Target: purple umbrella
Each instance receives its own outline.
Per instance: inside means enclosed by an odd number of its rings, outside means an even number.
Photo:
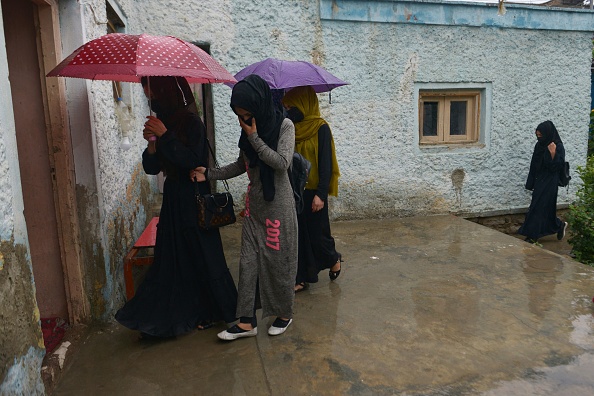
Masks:
[[[317,93],[330,91],[337,87],[350,84],[334,76],[322,68],[314,64],[304,61],[289,61],[272,58],[268,58],[264,60],[250,65],[241,70],[235,75],[235,79],[239,81],[251,74],[255,74],[263,78],[269,85],[271,89],[289,89],[301,86],[311,86]],[[231,86],[235,84],[226,83]]]

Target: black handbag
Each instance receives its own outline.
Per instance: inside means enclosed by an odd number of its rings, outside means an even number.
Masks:
[[[233,198],[229,190],[227,181],[223,179],[223,184],[227,192],[218,193],[200,194],[198,188],[198,182],[195,182],[195,192],[198,211],[198,226],[206,230],[216,228],[235,223],[236,219],[234,208]],[[220,168],[209,142],[207,138],[208,149],[214,160],[216,168]]]
[[[311,163],[299,153],[295,152],[293,155],[292,163],[288,171],[290,183],[292,187],[296,205],[296,210],[297,214],[302,213],[304,206],[303,194],[309,175],[311,168]]]

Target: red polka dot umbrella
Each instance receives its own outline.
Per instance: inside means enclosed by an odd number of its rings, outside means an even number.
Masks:
[[[110,33],[85,44],[75,51],[46,75],[50,77],[61,76],[100,80],[107,80],[129,82],[140,82],[140,78],[144,76],[173,76],[184,77],[191,83],[232,83],[236,82],[235,78],[209,55],[197,46],[172,36],[131,35],[118,33]]]

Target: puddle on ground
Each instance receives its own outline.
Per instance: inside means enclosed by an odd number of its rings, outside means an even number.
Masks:
[[[530,396],[534,395],[579,396],[590,396],[594,394],[594,385],[592,382],[592,374],[594,371],[594,354],[585,354],[575,358],[570,364],[553,367],[546,367],[534,370],[526,375],[528,378],[499,383],[497,387],[482,394],[484,396]]]

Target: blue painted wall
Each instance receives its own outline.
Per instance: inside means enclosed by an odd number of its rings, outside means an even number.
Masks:
[[[350,21],[429,25],[460,26],[491,27],[533,30],[555,30],[591,32],[593,30],[594,14],[589,10],[535,6],[520,4],[507,4],[505,15],[497,15],[497,4],[491,3],[453,3],[433,1],[370,0],[320,0],[320,14],[322,19]]]

